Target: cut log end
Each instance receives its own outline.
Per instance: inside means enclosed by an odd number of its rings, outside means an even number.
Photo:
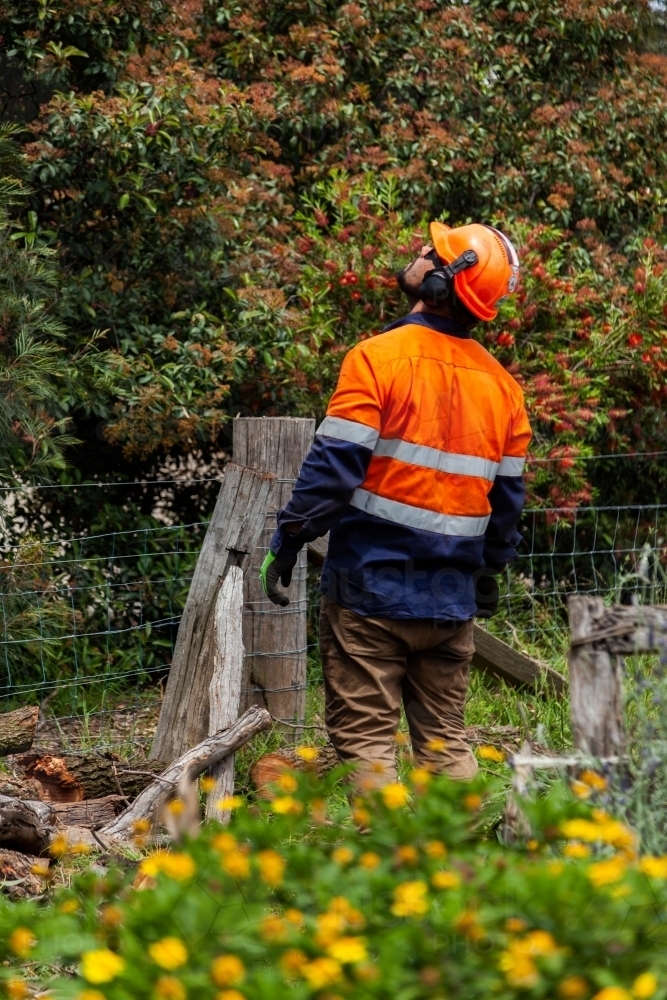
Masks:
[[[318,754],[316,760],[309,765],[301,759],[293,747],[284,747],[277,751],[260,757],[251,769],[250,776],[254,787],[261,798],[269,798],[273,795],[271,788],[286,770],[304,770],[308,766],[316,768],[319,777],[325,775],[340,763],[338,756],[331,745],[316,747]]]
[[[0,887],[3,893],[11,899],[16,901],[33,897],[39,895],[43,892],[44,884],[41,878],[32,871],[44,861],[33,855],[28,855],[15,850],[0,849]]]
[[[11,712],[0,714],[0,756],[6,756],[12,754],[25,752],[31,748],[34,741],[39,714],[39,706],[26,706]]]

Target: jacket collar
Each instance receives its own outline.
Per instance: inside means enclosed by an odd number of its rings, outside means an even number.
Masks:
[[[471,339],[471,333],[453,320],[428,312],[411,313],[395,321],[384,328],[383,332],[387,332],[408,324],[420,325],[434,330],[438,332],[456,337],[462,339]]]

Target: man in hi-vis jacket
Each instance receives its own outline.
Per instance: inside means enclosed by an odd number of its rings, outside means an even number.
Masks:
[[[517,288],[519,262],[513,245],[499,230],[478,223],[455,228],[432,222],[431,243],[398,277],[399,284],[415,304],[412,311],[375,337],[357,344],[344,359],[338,383],[287,506],[278,513],[278,526],[260,574],[266,594],[281,607],[289,602],[277,581],[288,587],[298,551],[308,542],[331,531],[321,583],[320,645],[325,683],[327,731],[342,761],[357,762],[363,780],[378,784],[396,780],[395,741],[403,701],[416,764],[461,780],[474,776],[478,765],[465,739],[464,710],[473,645],[473,620],[493,614],[498,604],[497,575],[516,557],[517,527],[525,496],[522,471],[531,433],[519,384],[469,333],[475,323],[495,319],[498,302]]]

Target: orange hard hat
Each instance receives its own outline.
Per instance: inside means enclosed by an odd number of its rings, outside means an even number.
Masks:
[[[499,301],[508,294],[514,292],[518,283],[519,261],[515,248],[505,235],[493,227],[481,224],[471,224],[453,228],[439,222],[431,222],[430,229],[432,244],[438,256],[447,264],[452,264],[465,250],[474,250],[478,258],[478,263],[457,273],[454,278],[454,286],[457,297],[468,310],[479,319],[487,321],[495,318]]]

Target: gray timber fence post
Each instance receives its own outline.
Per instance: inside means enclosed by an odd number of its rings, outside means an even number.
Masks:
[[[209,692],[214,666],[214,627],[218,592],[232,565],[245,570],[263,529],[266,509],[275,486],[275,475],[230,464],[226,468],[224,478],[195,569],[179,628],[164,699],[150,758],[169,763],[209,736]]]
[[[313,419],[284,417],[252,418],[238,417],[233,422],[233,453],[235,462],[276,474],[277,482],[272,508],[268,510],[260,542],[252,556],[244,587],[243,642],[246,654],[242,699],[242,709],[254,703],[266,708],[275,719],[297,726],[305,721],[307,654],[307,558],[305,548],[300,553],[289,590],[290,604],[285,610],[275,606],[263,595],[259,579],[259,570],[275,527],[277,510],[289,500],[297,475],[314,439],[315,423]]]

